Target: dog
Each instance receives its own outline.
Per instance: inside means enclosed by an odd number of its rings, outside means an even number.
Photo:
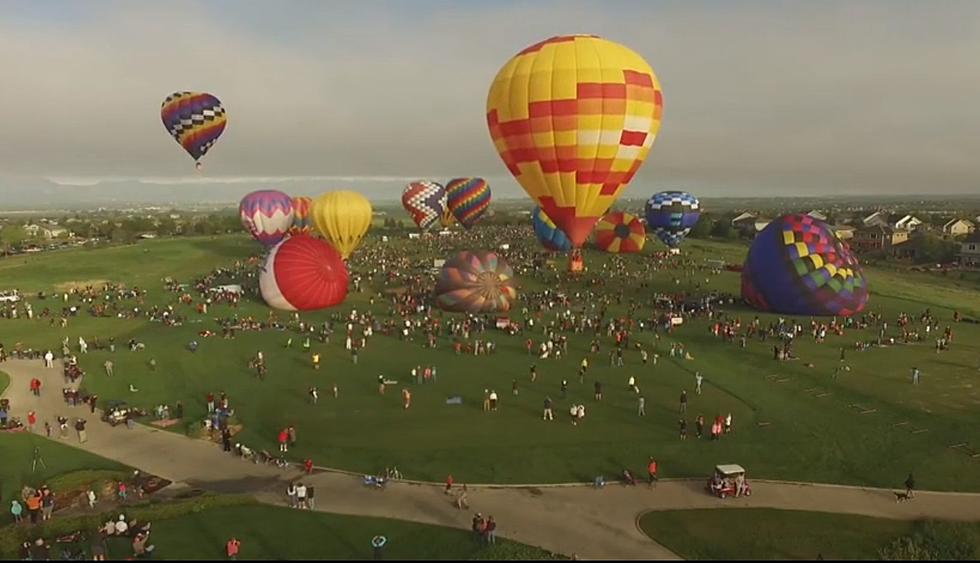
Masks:
[[[896,502],[899,503],[911,500],[912,497],[910,493],[906,492],[893,492],[896,498]]]

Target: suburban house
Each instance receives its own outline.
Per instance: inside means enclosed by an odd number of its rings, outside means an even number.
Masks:
[[[912,215],[908,214],[901,215],[897,214],[890,214],[884,211],[877,211],[861,219],[865,227],[879,226],[888,227],[897,230],[905,230],[910,232],[915,231],[924,222]]]
[[[975,225],[972,221],[965,219],[953,219],[943,225],[942,230],[943,235],[949,237],[956,237],[965,236],[971,234],[975,231]]]
[[[961,242],[961,248],[959,256],[961,266],[965,267],[980,268],[980,232],[975,232]]]
[[[771,219],[748,212],[744,212],[731,220],[733,227],[744,235],[753,236],[764,229],[771,221]]]
[[[750,221],[754,221],[757,216],[753,213],[747,212],[743,212],[731,220],[732,226],[738,228],[745,224],[745,222]]]
[[[811,210],[806,214],[814,218],[822,221],[826,221],[827,220],[827,216],[823,213],[818,210]]]
[[[890,251],[894,247],[909,241],[909,231],[902,229],[896,229],[889,226],[874,225],[856,229],[850,244],[855,250],[862,252]]]
[[[849,225],[835,225],[830,227],[840,240],[848,240],[853,239],[857,228]]]

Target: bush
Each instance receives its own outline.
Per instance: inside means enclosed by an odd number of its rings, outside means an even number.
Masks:
[[[879,558],[883,560],[917,560],[930,561],[953,560],[976,560],[978,538],[975,531],[969,526],[959,523],[946,523],[926,522],[918,525],[916,530],[910,535],[899,538],[886,547],[879,550]]]

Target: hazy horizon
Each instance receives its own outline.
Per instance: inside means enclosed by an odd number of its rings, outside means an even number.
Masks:
[[[192,203],[268,187],[309,194],[343,188],[362,190],[374,199],[397,199],[403,184],[412,179],[483,176],[499,198],[520,198],[524,192],[507,173],[491,143],[484,119],[487,88],[500,66],[523,47],[555,34],[593,32],[631,47],[650,61],[662,84],[665,100],[663,125],[650,157],[623,197],[640,198],[664,189],[685,189],[706,197],[852,195],[979,194],[980,114],[974,107],[980,88],[980,2],[807,2],[447,1],[328,3],[297,1],[274,5],[228,1],[172,1],[165,5],[102,0],[87,2],[13,0],[0,4],[0,57],[8,86],[0,92],[0,193],[4,206],[79,199],[101,201],[128,194],[136,201],[175,198]],[[160,102],[173,91],[186,89],[213,92],[229,112],[229,126],[196,175],[191,161],[166,133],[159,119]]]

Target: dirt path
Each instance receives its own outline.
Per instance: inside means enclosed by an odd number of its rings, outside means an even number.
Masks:
[[[501,536],[559,553],[587,558],[618,559],[677,559],[676,555],[647,537],[635,526],[639,515],[652,510],[711,508],[759,507],[855,514],[894,519],[926,518],[980,521],[980,494],[919,492],[914,501],[898,504],[891,490],[754,480],[752,497],[721,500],[704,493],[701,480],[664,481],[655,488],[609,485],[600,491],[587,486],[525,487],[471,487],[469,510],[457,510],[440,485],[395,483],[382,491],[364,487],[359,477],[337,472],[320,472],[302,479],[316,489],[317,509],[333,513],[385,517],[468,529],[474,510],[496,518]],[[54,421],[57,415],[88,418],[89,441],[80,445],[74,435],[65,443],[166,478],[179,484],[221,492],[247,492],[268,503],[283,504],[287,482],[301,476],[299,472],[246,462],[224,453],[215,445],[139,424],[134,430],[104,424],[86,408],[65,406],[60,394],[62,383],[61,368],[45,369],[39,361],[9,361],[0,367],[11,376],[11,384],[5,395],[11,399],[13,415],[25,420],[28,409],[37,411],[41,428],[44,420]],[[31,397],[27,384],[32,377],[39,377],[46,387],[40,398]]]

